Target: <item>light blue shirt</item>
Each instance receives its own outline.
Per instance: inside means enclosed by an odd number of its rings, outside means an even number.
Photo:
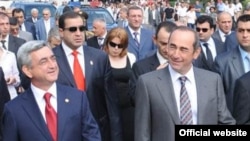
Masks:
[[[250,54],[244,50],[239,46],[237,47],[239,48],[242,60],[245,72],[245,73],[249,71],[250,69],[250,60],[249,61],[247,58],[248,56],[249,58],[250,59]]]

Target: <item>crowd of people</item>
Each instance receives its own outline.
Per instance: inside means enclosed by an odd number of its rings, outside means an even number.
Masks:
[[[88,15],[78,7],[73,8],[65,6],[62,14],[52,17],[49,9],[45,8],[42,12],[42,18],[38,19],[38,11],[35,7],[31,11],[32,17],[25,18],[24,10],[20,8],[11,9],[11,15],[7,9],[0,11],[0,124],[1,128],[0,141],[41,141],[45,140],[54,141],[83,141],[175,141],[175,125],[225,125],[250,124],[249,84],[250,80],[250,7],[242,8],[237,0],[233,12],[229,10],[233,4],[222,0],[215,4],[213,1],[209,1],[204,9],[198,0],[193,4],[186,2],[177,3],[173,7],[167,1],[147,2],[132,1],[128,3],[112,4],[107,5],[100,2],[100,6],[105,6],[117,22],[117,27],[107,30],[105,19],[94,19],[91,32],[87,26]]]

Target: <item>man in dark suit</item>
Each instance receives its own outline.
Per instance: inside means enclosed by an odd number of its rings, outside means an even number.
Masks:
[[[166,49],[168,42],[167,42],[169,38],[170,33],[177,27],[173,22],[166,21],[168,22],[163,22],[158,25],[156,31],[154,38],[154,42],[158,48],[156,52],[151,56],[150,56],[138,61],[135,63],[134,64],[132,68],[135,75],[135,77],[137,80],[139,76],[143,74],[157,69],[157,68],[161,68],[161,66],[165,66],[168,64],[167,61],[167,53]]]
[[[27,19],[27,16],[25,21],[28,22],[35,24],[38,19],[39,21],[38,14],[39,16],[39,12],[38,9],[34,8],[32,8],[31,11],[31,17],[28,17]]]
[[[217,15],[217,25],[218,29],[212,34],[212,37],[220,41],[223,45],[224,47],[224,43],[226,39],[226,37],[230,35],[232,31],[231,32],[233,24],[232,15],[231,17],[230,13],[226,12],[222,12]]]
[[[249,100],[250,102],[250,89],[249,85],[250,81],[250,72],[248,72],[240,77],[240,78],[236,80],[235,85],[234,93],[233,105],[233,116],[235,119],[237,124],[250,124],[250,110],[249,112],[250,105]]]
[[[129,40],[128,51],[132,53],[136,56],[136,59],[137,61],[142,59],[146,57],[152,52],[156,50],[156,47],[153,42],[153,34],[154,34],[151,30],[143,28],[142,25],[143,15],[143,11],[140,7],[136,6],[132,6],[128,8],[128,26],[125,28],[128,34],[129,38]]]
[[[136,95],[135,118],[135,141],[160,141],[164,140],[171,141],[175,141],[175,125],[187,125],[194,124],[192,125],[229,124],[235,124],[235,121],[227,108],[221,79],[218,74],[206,70],[193,67],[192,61],[198,57],[201,49],[199,46],[199,41],[198,37],[194,31],[187,27],[181,26],[172,32],[168,41],[168,47],[167,45],[169,65],[165,68],[144,74],[140,76],[137,83],[135,97]]]
[[[3,71],[1,67],[0,68],[0,94],[1,92],[0,97],[0,117],[2,117],[2,115],[5,103],[9,101],[10,100],[10,96],[7,86]]]
[[[31,84],[29,89],[15,99],[6,104],[4,110],[2,124],[2,136],[3,141],[42,141],[46,140],[51,141],[67,141],[72,140],[77,141],[81,141],[85,140],[90,141],[101,141],[100,133],[98,126],[91,113],[87,98],[85,93],[76,89],[56,83],[59,71],[55,56],[50,47],[46,46],[46,43],[41,41],[29,41],[20,47],[17,55],[19,67],[23,69],[22,70],[31,80]]]
[[[250,42],[245,42],[250,39],[250,34],[246,33],[247,29],[249,29],[250,27],[250,15],[243,15],[238,18],[236,24],[236,37],[239,43],[236,47],[227,52],[217,56],[215,60],[214,66],[215,72],[217,72],[221,75],[223,82],[224,89],[226,96],[227,104],[230,111],[233,112],[233,92],[234,94],[235,81],[246,72],[250,71],[249,60],[250,48],[249,50]]]
[[[101,133],[103,141],[121,141],[121,125],[119,112],[118,105],[118,99],[111,74],[111,68],[109,60],[107,54],[100,50],[92,47],[87,46],[83,46],[84,42],[84,33],[83,35],[84,28],[83,21],[80,15],[74,12],[65,12],[59,19],[59,31],[62,38],[62,44],[59,46],[54,48],[53,50],[56,55],[56,58],[60,69],[59,76],[57,82],[73,87],[76,87],[80,89],[77,84],[77,80],[85,83],[85,90],[87,94],[92,112],[100,128]],[[77,55],[80,62],[80,67],[85,78],[80,79],[74,79],[75,74],[73,64],[74,57],[71,53],[75,51],[79,52]]]
[[[98,49],[102,49],[103,47],[104,41],[107,34],[106,23],[103,19],[95,19],[93,22],[93,30],[94,36],[88,39],[87,40],[86,42],[88,46],[93,47]]]
[[[1,37],[1,41],[5,41],[4,42],[3,44],[0,43],[3,46],[4,43],[5,49],[10,51],[16,54],[18,50],[18,49],[22,44],[26,42],[24,39],[18,38],[13,36],[9,34],[10,32],[10,26],[9,17],[4,13],[0,12],[0,20],[1,26],[0,24]]]
[[[214,34],[214,29],[213,20],[210,16],[204,15],[202,15],[198,17],[195,23],[196,27],[196,30],[198,34],[200,41],[201,52],[199,56],[195,61],[194,59],[194,65],[197,67],[212,71],[213,69],[214,60],[216,56],[224,52],[226,52],[226,50],[221,42],[220,42],[216,39],[212,37],[213,32]]]
[[[25,16],[24,11],[24,10],[20,8],[15,8],[14,10],[13,8],[12,15],[12,16],[18,19],[19,27],[20,25],[20,30],[24,31],[29,32],[32,34],[34,39],[38,39],[35,37],[35,28],[34,24],[30,23],[31,22],[26,22],[25,19],[24,14]]]

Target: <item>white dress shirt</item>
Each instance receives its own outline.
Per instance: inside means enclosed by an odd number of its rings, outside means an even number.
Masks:
[[[2,48],[3,49],[3,53],[0,59],[0,66],[2,67],[5,77],[5,79],[11,77],[15,77],[16,81],[14,84],[7,85],[10,96],[11,99],[15,98],[17,96],[17,92],[15,88],[16,87],[20,84],[19,69],[18,71],[17,65],[16,58],[15,54],[9,51],[5,50]]]
[[[74,71],[73,70],[74,56],[72,54],[73,50],[69,47],[62,41],[62,46],[68,61],[72,72],[72,75]],[[83,72],[84,77],[85,75],[85,68],[84,63],[85,65],[84,61],[85,63],[84,55],[83,46],[79,46],[77,50],[78,54],[77,56],[81,67]],[[94,62],[90,62],[90,64],[92,63]]]
[[[197,125],[197,111],[198,109],[197,104],[198,106],[197,97],[197,92],[195,79],[193,69],[193,67],[191,67],[191,69],[184,75],[187,77],[187,81],[185,83],[186,89],[190,100],[192,112],[192,117],[194,126],[196,123]],[[177,105],[177,107],[179,115],[180,117],[180,100],[181,84],[179,78],[179,77],[184,76],[174,70],[173,69],[170,64],[169,66],[169,70],[173,86]]]
[[[208,48],[210,49],[213,59],[214,60],[217,54],[216,47],[216,46],[213,39],[210,37],[210,38],[206,43],[208,43]],[[203,44],[206,42],[202,42],[201,40],[202,49],[204,54],[205,54],[205,55],[207,59],[206,48]]]
[[[53,95],[51,97],[50,99],[50,102],[55,111],[57,112],[57,92],[56,83],[55,83],[50,87],[48,91],[45,91],[35,86],[31,83],[31,89],[35,98],[37,104],[40,110],[45,121],[46,121],[45,111],[46,103],[44,97],[45,93],[47,92]]]

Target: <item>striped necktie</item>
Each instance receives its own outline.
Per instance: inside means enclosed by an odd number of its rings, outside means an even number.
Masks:
[[[187,79],[186,75],[179,78],[179,79],[181,83],[180,100],[180,120],[181,124],[185,125],[189,125],[193,124],[192,115],[191,103],[185,86],[185,83]]]

